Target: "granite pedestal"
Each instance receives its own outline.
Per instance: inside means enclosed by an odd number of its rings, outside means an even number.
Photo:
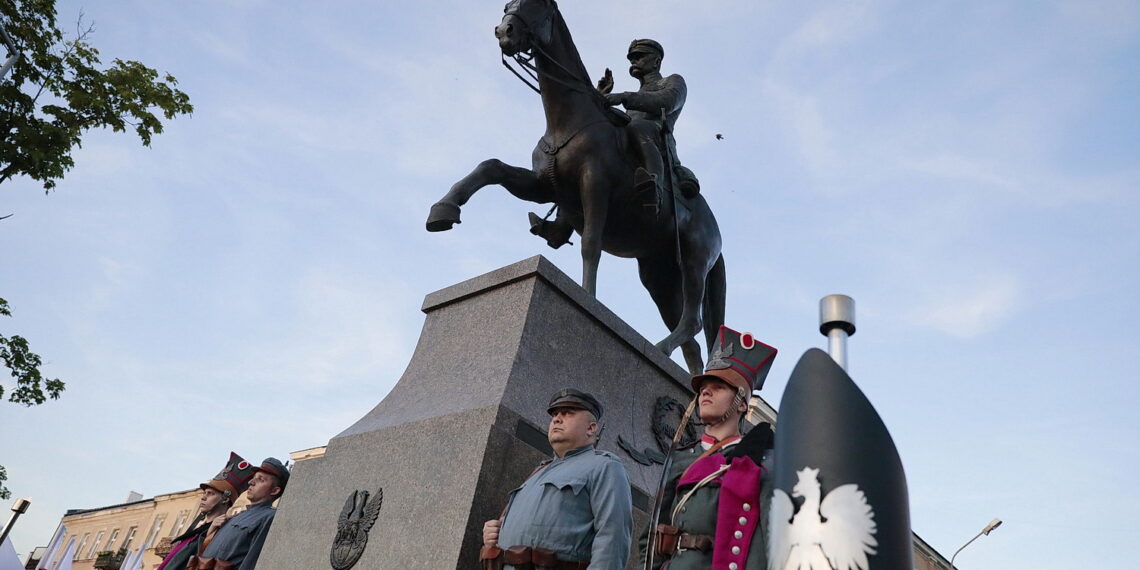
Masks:
[[[423,305],[426,319],[412,358],[397,384],[372,411],[329,441],[324,456],[295,463],[288,491],[282,499],[258,567],[266,570],[331,568],[329,557],[342,507],[353,490],[383,491],[383,504],[356,569],[475,569],[483,522],[498,517],[506,497],[550,452],[545,433],[549,418],[545,411],[550,395],[560,387],[574,387],[595,394],[605,406],[604,429],[599,447],[617,454],[629,471],[635,508],[635,538],[645,525],[660,474],[660,465],[643,465],[619,445],[636,450],[658,449],[652,429],[655,415],[661,416],[658,397],[668,397],[684,405],[690,398],[687,373],[540,255],[427,295]]]

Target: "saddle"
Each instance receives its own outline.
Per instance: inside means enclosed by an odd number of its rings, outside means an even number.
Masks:
[[[678,192],[680,197],[686,199],[693,199],[700,191],[699,181],[692,170],[678,163],[675,159],[671,161],[665,155],[668,151],[668,146],[664,138],[664,132],[659,132],[657,138],[654,142],[661,153],[663,162],[667,165],[671,162],[674,164],[671,175],[671,180],[665,182],[665,186]],[[640,144],[636,137],[638,136],[635,130],[627,128],[632,121],[628,113],[614,106],[606,105],[602,107],[605,118],[616,127],[625,128],[631,144]]]
[[[615,126],[622,128],[626,127],[633,119],[623,110],[608,105],[603,107],[603,112],[607,120]]]

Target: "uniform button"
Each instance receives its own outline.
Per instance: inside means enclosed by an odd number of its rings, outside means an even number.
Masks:
[[[742,516],[743,517],[740,517],[738,523],[742,526],[746,525],[748,521],[747,522],[747,518]]]
[[[738,546],[733,546],[732,549],[732,553],[735,555],[739,555],[740,553],[740,547]]]
[[[751,510],[751,505],[747,503],[744,503],[743,506],[743,510],[747,512]]]
[[[734,532],[734,538],[738,539],[742,539],[743,535],[743,534],[740,530]]]
[[[683,506],[681,509],[681,512],[687,512],[687,506]]]
[[[729,570],[737,570],[738,567],[737,563],[733,562],[729,564]]]

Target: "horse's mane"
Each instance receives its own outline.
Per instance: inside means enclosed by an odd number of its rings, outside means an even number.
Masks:
[[[577,77],[588,85],[592,85],[592,81],[573,40],[572,36],[566,23],[560,11],[556,6],[553,14],[551,23],[552,35],[551,42],[553,43],[555,38],[561,36],[565,38],[565,44],[572,61],[564,61],[558,62],[569,70]]]

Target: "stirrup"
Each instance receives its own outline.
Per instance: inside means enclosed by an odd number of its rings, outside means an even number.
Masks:
[[[652,193],[656,194],[660,188],[657,175],[649,173],[644,167],[638,167],[634,174],[634,188],[636,193],[640,195]]]
[[[652,208],[655,216],[659,215],[662,200],[664,194],[664,190],[658,182],[657,176],[648,172],[645,168],[639,167],[634,174],[634,196],[640,200],[643,208]]]
[[[546,240],[548,246],[554,249],[557,249],[564,245],[571,243],[569,239],[573,232],[573,228],[568,225],[564,226],[555,222],[551,222],[543,219],[533,212],[529,212],[528,216],[530,224],[530,233]]]

